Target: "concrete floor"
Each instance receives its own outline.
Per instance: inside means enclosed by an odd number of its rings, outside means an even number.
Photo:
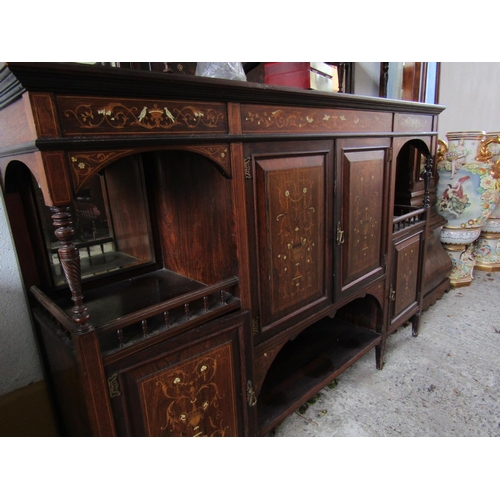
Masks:
[[[500,273],[475,272],[475,278],[470,286],[453,289],[422,315],[419,337],[411,337],[411,327],[406,325],[388,338],[383,371],[375,370],[375,353],[369,353],[338,377],[336,387],[321,389],[317,401],[308,406],[304,413],[297,411],[276,427],[274,435],[278,437],[424,437],[473,437],[500,436]]]

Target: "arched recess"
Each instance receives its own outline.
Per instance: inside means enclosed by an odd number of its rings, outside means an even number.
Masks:
[[[421,312],[426,310],[450,288],[449,277],[452,265],[448,255],[440,242],[441,229],[446,221],[435,209],[437,198],[436,190],[437,174],[434,164],[430,172],[428,187],[428,199],[425,201],[425,180],[422,174],[425,159],[432,156],[430,152],[432,148],[431,138],[404,137],[394,139],[394,152],[396,159],[396,180],[394,216],[403,215],[408,212],[407,207],[413,209],[428,205],[427,218],[427,225],[425,237],[425,255],[423,264],[422,287],[421,293],[423,297],[421,308]]]
[[[109,165],[120,159],[135,153],[144,153],[158,151],[167,151],[171,150],[188,151],[201,155],[212,161],[221,174],[228,178],[232,178],[231,162],[228,144],[212,144],[210,145],[178,145],[152,149],[151,148],[115,150],[111,151],[91,151],[73,152],[69,153],[69,162],[71,169],[75,191],[77,191],[96,174]]]
[[[399,138],[399,146],[395,140],[396,166],[395,197],[395,205],[416,206],[422,206],[424,201],[425,184],[424,179],[425,166],[427,159],[430,155],[429,145],[420,138],[407,138],[403,139]]]
[[[329,373],[333,373],[340,366],[336,366],[324,355],[328,350],[328,335],[334,338],[341,323],[337,323],[337,320],[371,330],[375,332],[381,332],[383,325],[383,312],[381,303],[382,297],[377,287],[375,295],[369,294],[357,298],[339,309],[330,317],[325,318],[304,329],[292,337],[278,338],[256,347],[254,372],[255,389],[258,396],[262,393],[270,401],[277,396],[274,386],[278,385],[275,380],[282,376],[283,367],[289,366],[298,373],[305,373],[308,365],[318,379],[322,377],[327,378]],[[303,350],[307,350],[312,336],[316,335],[315,330],[319,331],[318,338],[325,341],[325,350],[319,349],[313,360],[303,361],[303,367],[294,364],[293,358]],[[345,344],[349,343],[348,339],[340,340]],[[354,335],[352,342],[357,342]],[[384,287],[380,287],[381,292]]]
[[[91,288],[103,278],[117,280],[164,268],[205,284],[211,284],[237,275],[235,232],[232,205],[232,193],[228,147],[180,146],[152,150],[87,153],[79,157],[68,153],[73,172],[73,193],[71,203],[73,243],[79,251],[83,289]],[[23,233],[33,235],[33,253],[37,257],[25,260],[37,263],[32,270],[43,269],[43,275],[30,279],[29,283],[43,287],[66,287],[66,281],[58,253],[61,243],[55,235],[52,218],[53,214],[44,197],[40,188],[27,167],[19,162],[13,162],[7,173],[9,190],[15,192],[24,189],[23,204],[27,206],[24,225],[33,226],[29,231],[19,229],[20,238]],[[76,175],[75,170],[86,171],[85,175]]]
[[[40,285],[50,279],[50,271],[47,264],[46,247],[42,222],[39,215],[38,205],[42,196],[38,183],[30,169],[26,164],[17,160],[8,163],[4,171],[4,195],[6,207],[14,242],[25,287],[29,289],[32,285]]]

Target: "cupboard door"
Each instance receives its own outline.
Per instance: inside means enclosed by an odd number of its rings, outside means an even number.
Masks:
[[[419,291],[419,280],[420,254],[422,247],[422,230],[420,232],[394,244],[393,255],[393,273],[391,282],[390,301],[390,311],[391,329],[395,328],[408,319],[418,309]]]
[[[327,193],[332,171],[328,166],[332,160],[330,143],[317,143],[281,144],[253,146],[253,155],[256,235],[258,251],[259,304],[262,333],[268,336],[278,329],[295,323],[303,317],[311,314],[311,308],[318,308],[331,303],[331,286],[327,284],[327,270],[332,267],[328,259],[327,215]]]
[[[335,284],[337,301],[355,293],[371,282],[385,274],[385,263],[387,250],[388,184],[389,175],[388,168],[388,150],[390,143],[388,139],[353,139],[338,141],[337,152],[337,186],[339,207],[337,213],[340,215],[335,224],[337,254]]]
[[[106,368],[110,384],[110,394],[119,435],[162,437],[241,436],[248,434],[247,387],[247,371],[249,364],[245,361],[247,353],[243,345],[249,337],[249,313],[238,313],[213,322],[142,352],[119,361]]]

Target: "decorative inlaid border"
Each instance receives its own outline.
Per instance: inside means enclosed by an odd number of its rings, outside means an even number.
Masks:
[[[198,358],[193,358],[184,363],[169,367],[139,381],[138,385],[147,433],[150,436],[164,435],[179,436],[237,436],[237,416],[234,404],[236,397],[231,379],[234,370],[231,345],[226,343],[207,352]],[[227,409],[223,412],[222,405],[224,401]],[[154,397],[154,407],[150,402]]]
[[[164,131],[180,133],[201,133],[228,132],[228,127],[227,113],[225,104],[213,103],[134,99],[80,98],[59,96],[57,99],[63,135],[117,133],[158,133]]]
[[[269,106],[241,105],[241,112],[242,130],[247,133],[256,132],[280,132],[287,133],[307,130],[313,132],[329,131],[350,132],[355,131],[390,132],[392,128],[392,113],[372,112],[349,110],[300,108],[296,107],[286,107],[278,108]]]
[[[401,132],[420,131],[424,132],[433,130],[433,120],[432,116],[426,116],[411,114],[396,114],[394,122],[394,132]]]
[[[126,150],[122,151],[100,152],[75,152],[69,153],[69,162],[74,183],[75,191],[77,191],[84,185],[87,180],[91,177],[105,165],[124,156],[126,156],[133,153],[133,150]]]
[[[184,146],[174,148],[179,149],[186,150],[194,152],[199,153],[211,159],[220,166],[224,173],[228,177],[232,176],[231,164],[230,159],[230,151],[229,144],[221,144],[219,145],[214,145]]]
[[[68,154],[75,190],[78,191],[85,183],[90,178],[106,165],[120,158],[134,153],[137,150],[128,149],[130,150],[72,152]],[[216,163],[222,172],[226,177],[231,178],[232,174],[229,146],[228,144],[218,144],[214,145],[199,145],[161,148],[161,150],[184,150],[191,151],[206,156]]]

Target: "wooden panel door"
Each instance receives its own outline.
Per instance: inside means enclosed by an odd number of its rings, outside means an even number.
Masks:
[[[247,398],[252,383],[247,377],[250,364],[246,357],[251,355],[247,345],[250,337],[249,318],[248,313],[244,312],[221,318],[189,332],[161,343],[156,346],[114,363],[106,368],[118,434],[127,436],[176,437],[210,437],[243,436],[249,433],[249,409]]]
[[[331,280],[326,277],[330,275],[331,263],[328,250],[330,201],[327,194],[331,187],[332,142],[328,141],[293,143],[255,144],[247,148],[247,159],[251,158],[255,215],[254,223],[258,259],[256,263],[259,295],[258,300],[261,333],[267,337],[282,328],[291,325],[331,302]]]
[[[388,207],[388,186],[389,174],[388,155],[390,143],[389,139],[349,139],[337,141],[337,175],[338,207],[335,228],[336,232],[335,287],[337,301],[353,295],[367,285],[385,274],[387,247]]]
[[[421,254],[423,247],[423,231],[422,227],[417,234],[407,235],[404,239],[398,238],[393,245],[391,287],[389,296],[390,300],[389,314],[390,318],[390,330],[394,330],[418,311],[420,295],[421,271]]]

